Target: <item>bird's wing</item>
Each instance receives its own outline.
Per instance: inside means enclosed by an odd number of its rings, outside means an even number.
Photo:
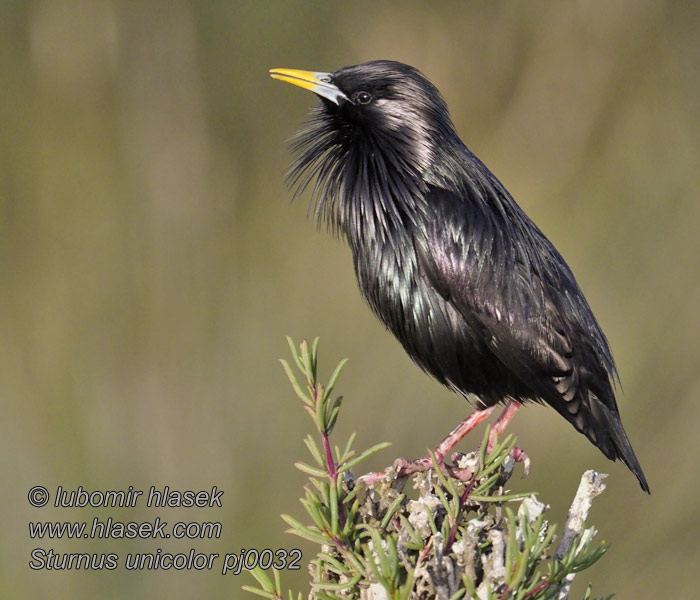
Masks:
[[[649,491],[648,484],[621,423],[612,385],[616,372],[608,344],[567,265],[547,239],[513,202],[508,208],[515,214],[487,204],[478,189],[470,191],[477,197],[466,199],[455,193],[435,188],[428,195],[428,205],[434,216],[424,231],[414,234],[414,243],[422,279],[462,316],[466,325],[522,384],[528,398],[545,401],[592,441],[610,459],[620,458],[637,476],[643,489]]]
[[[433,188],[427,201],[435,216],[424,235],[414,238],[421,273],[425,281],[462,315],[469,327],[501,362],[532,392],[533,398],[559,404],[563,400],[572,414],[578,412],[579,371],[574,366],[570,321],[566,320],[558,306],[557,294],[580,293],[574,281],[574,289],[553,290],[518,244],[521,239],[518,231],[509,230],[517,225],[493,208],[480,202],[466,202],[456,194],[439,188]],[[571,287],[571,283],[558,272],[563,287]]]

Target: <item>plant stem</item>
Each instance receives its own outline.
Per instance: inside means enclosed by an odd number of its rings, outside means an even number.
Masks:
[[[326,432],[322,432],[322,440],[324,448],[325,456],[327,464],[327,471],[329,476],[334,484],[336,484],[338,475],[331,451],[329,437]]]

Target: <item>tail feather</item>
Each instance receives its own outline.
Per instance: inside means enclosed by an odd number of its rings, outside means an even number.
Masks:
[[[588,390],[587,397],[577,394],[575,398],[567,402],[560,398],[550,404],[568,421],[580,432],[584,434],[606,457],[613,461],[619,459],[624,463],[637,478],[641,487],[645,492],[650,493],[649,485],[624,429],[617,411],[610,408],[593,393]]]
[[[599,425],[603,424],[616,450],[616,456],[612,458],[618,458],[629,468],[639,481],[640,485],[645,492],[650,493],[650,489],[642,468],[634,452],[628,437],[622,425],[619,415],[611,410],[596,398],[592,396],[592,401],[596,403],[603,416],[603,423],[599,423]]]

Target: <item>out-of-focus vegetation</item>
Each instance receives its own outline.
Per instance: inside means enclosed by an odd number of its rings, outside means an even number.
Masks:
[[[590,516],[611,548],[605,560],[587,572],[601,594],[614,590],[620,598],[693,597],[700,522],[697,518],[700,324],[700,208],[699,45],[696,2],[650,0],[555,2],[258,2],[248,1],[4,0],[0,6],[0,388],[3,404],[0,568],[1,598],[239,597],[242,578],[213,572],[48,572],[29,569],[30,551],[38,546],[60,552],[188,552],[238,552],[242,548],[295,547],[278,515],[295,506],[303,476],[291,466],[303,450],[304,415],[289,408],[287,382],[275,359],[286,352],[285,336],[323,336],[327,357],[351,356],[341,391],[349,396],[339,437],[358,429],[358,447],[390,439],[392,456],[420,456],[465,415],[468,406],[419,372],[358,298],[347,249],[306,222],[304,201],[291,205],[281,177],[290,156],[284,143],[298,127],[313,98],[267,78],[271,66],[327,70],[376,58],[392,58],[418,66],[443,91],[464,141],[489,165],[569,261],[613,346],[624,388],[620,401],[622,417],[653,490],[649,499],[622,465],[612,465],[552,411],[532,406],[520,412],[511,426],[536,466],[527,485],[556,506],[566,507],[585,468],[610,472],[607,489]],[[26,502],[28,489],[37,486],[108,490],[170,485],[173,489],[225,489],[222,509],[35,509]],[[222,521],[223,532],[219,540],[29,540],[27,522],[39,520],[91,520],[95,515],[123,520]],[[374,456],[366,467],[382,468],[387,460]]]

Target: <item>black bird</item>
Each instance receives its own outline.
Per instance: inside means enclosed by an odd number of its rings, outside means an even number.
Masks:
[[[489,415],[497,403],[507,403],[495,429],[502,430],[518,406],[528,400],[547,403],[612,460],[619,459],[635,474],[645,492],[650,489],[622,425],[615,397],[616,369],[608,343],[572,273],[559,252],[517,204],[502,184],[458,137],[441,94],[417,69],[399,62],[378,60],[325,73],[283,69],[270,70],[271,76],[312,91],[322,99],[293,146],[298,155],[288,176],[299,192],[313,183],[312,207],[316,216],[349,241],[360,290],[372,309],[418,365],[450,389],[476,401],[479,409],[451,433],[437,449],[440,460],[471,427]]]

